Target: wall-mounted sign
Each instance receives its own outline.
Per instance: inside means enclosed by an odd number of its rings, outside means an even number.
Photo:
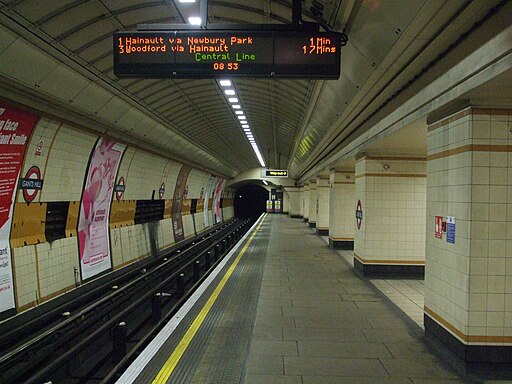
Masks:
[[[448,216],[447,219],[446,228],[447,238],[447,242],[453,244],[455,243],[455,217],[452,217]]]
[[[23,196],[26,202],[30,203],[34,200],[37,195],[39,190],[42,190],[43,186],[43,181],[41,178],[41,174],[40,169],[36,166],[32,166],[27,172],[25,178],[21,178],[19,185],[19,188],[23,190]]]
[[[361,200],[358,200],[356,210],[356,223],[358,231],[360,229],[363,217],[363,213]]]
[[[115,192],[117,201],[120,201],[122,198],[124,194],[126,186],[125,185],[125,180],[123,176],[121,176],[118,180],[118,181],[115,187]]]
[[[169,78],[259,77],[338,79],[340,75],[341,53],[341,33],[332,32],[295,31],[201,30],[192,31],[120,32],[114,34],[114,73],[120,77]]]
[[[439,239],[442,239],[443,225],[443,216],[436,216],[435,219],[435,237]]]
[[[44,146],[44,142],[41,138],[38,143],[36,147],[35,154],[35,156],[41,156]]]
[[[267,170],[262,170],[262,172],[261,176],[264,177],[283,178],[288,178],[288,170],[281,170],[265,169]]]

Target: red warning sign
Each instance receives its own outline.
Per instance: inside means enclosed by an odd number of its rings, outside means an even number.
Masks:
[[[436,216],[435,219],[435,237],[441,239],[442,239],[443,225],[443,216]]]

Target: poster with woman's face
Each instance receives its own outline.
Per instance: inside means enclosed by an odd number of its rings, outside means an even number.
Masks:
[[[82,279],[87,279],[111,268],[110,246],[109,239],[109,222],[111,201],[117,173],[122,155],[126,146],[106,138],[100,138],[92,152],[82,194],[78,227],[78,236],[79,254]]]

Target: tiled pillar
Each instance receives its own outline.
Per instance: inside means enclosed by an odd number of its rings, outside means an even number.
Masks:
[[[301,218],[301,220],[304,216],[304,186],[300,186],[299,193],[299,218]]]
[[[353,207],[356,223],[354,249],[354,268],[365,276],[423,276],[425,255],[426,180],[426,158],[383,158],[366,156],[357,161],[356,166],[355,200]]]
[[[461,358],[470,363],[512,363],[512,110],[505,110],[468,108],[429,125],[428,137],[428,168],[425,292],[424,322],[427,335],[434,335],[454,350]],[[436,236],[435,229],[436,216],[454,222],[454,233],[442,232]]]
[[[309,183],[305,183],[304,185],[303,192],[303,221],[308,223],[309,219]]]
[[[317,207],[316,192],[317,187],[316,183],[316,179],[310,181],[309,186],[309,218],[308,222],[310,228],[316,228],[317,211]]]
[[[329,242],[330,246],[336,249],[348,249],[352,250],[354,247],[354,230],[355,226],[354,211],[354,206],[355,180],[353,172],[344,172],[332,171],[330,175],[329,221]]]
[[[288,205],[285,205],[285,209],[284,213],[288,213],[291,218],[300,218],[300,207],[299,209],[300,201],[300,189],[296,187],[285,187],[284,189],[285,201],[289,201]]]
[[[329,179],[326,175],[326,177],[317,177],[316,205],[317,209],[317,216],[316,233],[321,236],[329,236]]]

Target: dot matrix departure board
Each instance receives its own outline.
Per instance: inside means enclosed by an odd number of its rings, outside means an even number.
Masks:
[[[258,77],[301,78],[326,79],[338,79],[340,75],[340,60],[341,34],[332,32],[272,31],[183,31],[139,32],[119,32],[114,35],[114,74],[119,77],[170,78]]]

